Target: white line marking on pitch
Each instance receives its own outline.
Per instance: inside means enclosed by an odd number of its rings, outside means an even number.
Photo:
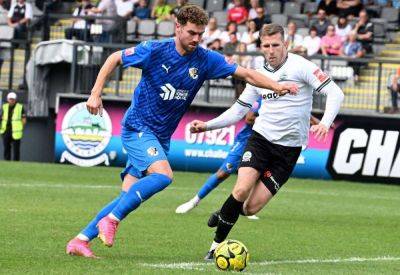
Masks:
[[[0,183],[0,187],[9,188],[18,188],[22,187],[33,188],[49,188],[72,189],[119,189],[120,185],[98,185],[66,184],[53,184],[31,183],[30,184],[24,183],[14,183],[10,184],[4,183]],[[353,198],[367,198],[374,199],[393,200],[397,201],[400,200],[400,197],[392,197],[380,196],[368,195],[364,196],[362,195],[340,194],[328,192],[313,191],[299,190],[282,190],[281,193],[294,193],[314,195],[331,196],[337,196]],[[166,190],[180,190],[197,191],[196,187],[179,187],[171,186]],[[229,192],[228,188],[218,188],[218,191],[223,192]]]
[[[383,256],[381,257],[370,258],[356,257],[347,258],[327,259],[310,259],[288,260],[265,261],[261,262],[250,262],[250,265],[262,266],[271,265],[300,264],[313,264],[336,263],[350,263],[367,262],[371,262],[400,261],[400,257]],[[165,269],[173,269],[196,270],[204,271],[204,267],[214,265],[214,263],[187,262],[186,262],[181,263],[155,263],[157,264],[144,263],[140,264],[145,267]]]

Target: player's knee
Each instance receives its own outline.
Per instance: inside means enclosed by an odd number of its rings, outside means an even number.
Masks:
[[[235,187],[232,193],[234,197],[238,200],[242,201],[246,200],[249,195],[250,192],[251,191],[246,188],[242,186],[238,186],[240,187]]]

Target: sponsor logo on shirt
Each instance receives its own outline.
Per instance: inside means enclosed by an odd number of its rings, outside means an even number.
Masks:
[[[279,95],[278,93],[272,92],[274,93],[270,93],[264,94],[262,95],[262,99],[267,100],[276,99],[282,96],[285,96],[283,95]]]
[[[165,100],[174,100],[172,99],[179,100],[186,100],[189,93],[189,91],[188,90],[176,89],[170,84],[168,83],[163,86],[161,86],[161,89],[163,92],[159,94],[162,99]]]

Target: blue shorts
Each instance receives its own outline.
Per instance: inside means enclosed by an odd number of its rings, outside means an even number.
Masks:
[[[237,170],[241,161],[242,156],[247,143],[247,139],[244,141],[236,141],[233,146],[232,146],[230,151],[223,164],[221,165],[220,170],[221,170],[229,174],[235,173]]]
[[[123,180],[126,174],[129,174],[137,178],[142,178],[144,175],[144,173],[152,163],[161,160],[167,160],[166,152],[168,152],[169,146],[169,142],[167,143],[161,144],[157,137],[153,134],[148,132],[141,132],[134,130],[128,129],[123,127],[121,133],[122,146],[127,152],[128,158],[127,163],[125,169],[121,173],[121,179]]]

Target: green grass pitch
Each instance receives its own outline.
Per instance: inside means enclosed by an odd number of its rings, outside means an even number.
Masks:
[[[113,248],[104,247],[98,240],[93,240],[92,249],[102,259],[94,260],[65,255],[65,243],[80,231],[100,208],[120,192],[119,168],[82,168],[66,165],[0,162],[0,273],[62,274],[183,274],[208,274],[217,272],[213,264],[205,264],[202,259],[208,249],[213,236],[213,230],[205,226],[209,214],[221,206],[231,190],[235,177],[229,179],[213,192],[195,209],[190,214],[178,215],[173,212],[177,206],[192,197],[207,177],[207,174],[175,172],[175,179],[171,186],[145,203],[122,222]],[[320,274],[400,274],[400,186],[296,179],[291,179],[267,207],[259,214],[260,220],[251,220],[241,217],[229,237],[242,241],[249,249],[251,259],[245,274],[291,274],[295,273]]]

